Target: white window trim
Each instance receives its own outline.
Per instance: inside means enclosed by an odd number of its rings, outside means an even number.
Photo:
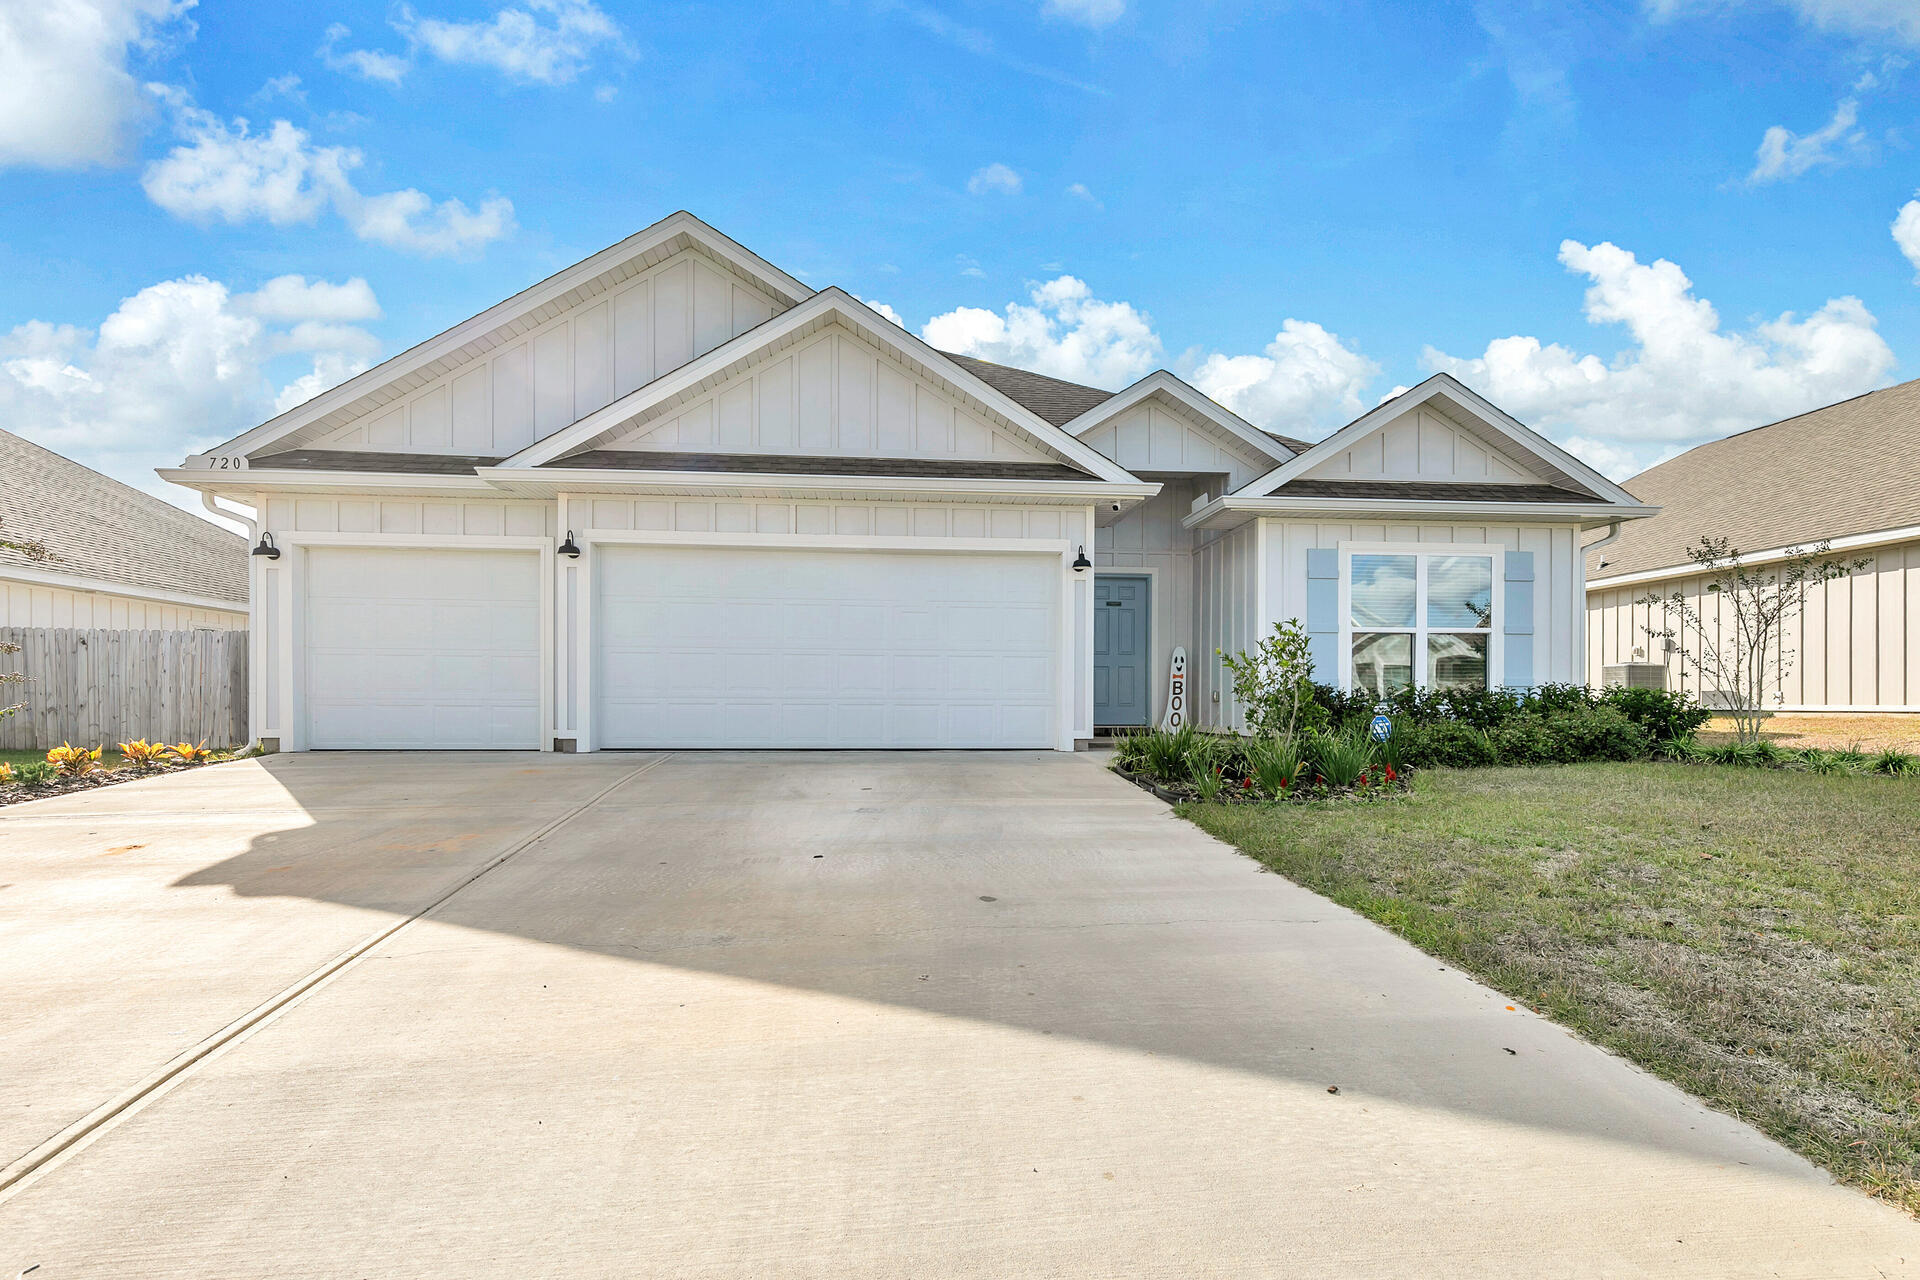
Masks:
[[[1487,688],[1503,688],[1505,604],[1504,595],[1504,556],[1509,549],[1500,544],[1366,542],[1345,541],[1339,542],[1338,590],[1340,689],[1353,691],[1353,636],[1356,631],[1408,631],[1404,628],[1354,627],[1351,610],[1351,562],[1354,555],[1411,555],[1417,557],[1415,620],[1412,662],[1416,688],[1426,689],[1426,653],[1420,639],[1428,633],[1453,634],[1478,629],[1436,628],[1425,626],[1426,582],[1425,558],[1450,555],[1491,557],[1492,578],[1492,614],[1488,650]]]

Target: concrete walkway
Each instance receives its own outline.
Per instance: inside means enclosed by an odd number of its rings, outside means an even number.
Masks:
[[[0,1161],[16,1162],[0,1201],[0,1275],[169,1277],[884,1276],[1904,1276],[1920,1270],[1920,1224],[1827,1180],[1795,1157],[1214,842],[1082,756],[684,754],[667,757],[314,756],[238,764],[0,811]]]

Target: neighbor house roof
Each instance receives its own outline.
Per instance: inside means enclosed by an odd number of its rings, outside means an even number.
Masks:
[[[1690,563],[1686,549],[1706,536],[1725,538],[1743,552],[1753,553],[1854,535],[1920,525],[1920,384],[1917,379],[1699,446],[1624,482],[1640,500],[1665,508],[1658,516],[1626,525],[1617,541],[1590,557],[1589,578],[1596,581]]]
[[[12,549],[0,549],[0,577],[12,566],[95,580],[108,589],[115,585],[226,600],[244,609],[248,594],[246,541],[211,522],[105,476],[6,431],[0,432],[0,535],[15,540],[36,539],[49,549],[52,559],[38,562]]]

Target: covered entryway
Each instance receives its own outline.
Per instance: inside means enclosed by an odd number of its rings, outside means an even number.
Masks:
[[[541,555],[531,550],[316,546],[305,549],[304,690],[308,747],[379,749],[527,749],[541,746]]]
[[[593,740],[599,747],[1053,748],[1061,737],[1062,565],[1057,554],[608,544],[595,551]]]

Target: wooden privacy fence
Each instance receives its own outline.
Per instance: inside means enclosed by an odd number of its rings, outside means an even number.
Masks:
[[[247,743],[247,631],[124,631],[93,629],[0,628],[0,639],[21,646],[20,653],[0,656],[0,669],[24,672],[27,683],[0,685],[0,705],[26,703],[24,709],[0,720],[0,749],[42,749],[65,742],[92,747],[142,737],[152,740],[205,742],[222,747]]]

